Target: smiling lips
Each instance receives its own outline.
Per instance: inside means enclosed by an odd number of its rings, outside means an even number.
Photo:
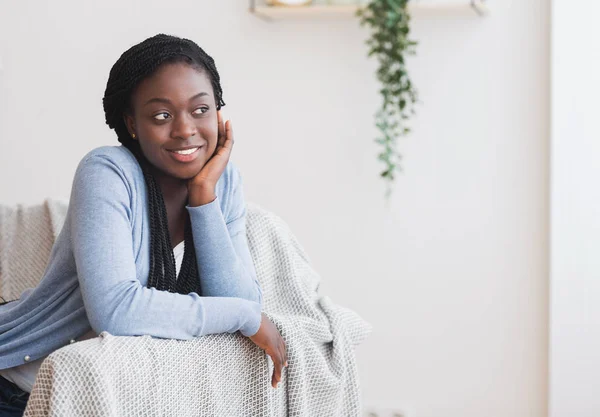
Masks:
[[[168,150],[169,154],[178,162],[191,162],[197,157],[199,153],[199,149],[203,148],[203,146],[198,146],[200,147],[195,147],[178,150]]]
[[[171,150],[171,152],[173,152],[184,155],[188,155],[194,152],[199,148],[197,147],[193,147],[195,148],[190,148],[182,150]]]

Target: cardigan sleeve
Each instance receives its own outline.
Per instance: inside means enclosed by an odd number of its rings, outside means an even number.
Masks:
[[[242,187],[241,177],[236,167],[230,161],[223,177],[224,184],[222,193],[224,200],[224,210],[221,209],[221,202],[219,196],[210,203],[194,207],[186,206],[190,216],[195,250],[202,292],[206,296],[237,297],[257,302],[262,304],[262,292],[258,282],[254,264],[249,250],[246,232],[246,207]]]
[[[187,339],[208,334],[241,331],[246,337],[255,334],[260,326],[261,314],[261,305],[257,302],[239,298],[199,296],[195,291],[186,295],[144,287],[137,278],[132,235],[132,188],[123,171],[108,157],[101,155],[93,155],[82,160],[77,169],[73,183],[70,202],[71,218],[71,236],[78,278],[85,308],[92,329],[98,333],[105,330],[114,335],[148,335],[164,338]]]

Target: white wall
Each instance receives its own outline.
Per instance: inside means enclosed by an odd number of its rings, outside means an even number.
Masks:
[[[353,17],[267,23],[247,13],[247,1],[62,1],[4,0],[0,17],[0,55],[4,64],[0,77],[0,194],[4,202],[36,203],[47,196],[67,197],[78,160],[92,147],[117,143],[114,134],[104,125],[101,100],[110,67],[128,46],[160,31],[193,38],[215,58],[223,79],[227,115],[233,120],[236,136],[234,158],[244,174],[247,198],[277,213],[289,223],[323,277],[322,290],[337,302],[357,310],[374,325],[374,333],[358,351],[365,404],[410,409],[417,417],[545,416],[547,408],[547,279],[548,247],[549,3],[543,0],[493,1],[491,16],[483,19],[467,14],[421,16],[413,21],[414,35],[420,42],[418,56],[410,64],[422,101],[414,124],[415,134],[400,144],[406,160],[389,207],[384,203],[372,115],[379,104],[374,61],[366,60],[365,32]]]
[[[600,13],[600,4],[583,0],[553,0],[552,25],[552,136],[551,297],[550,382],[550,417],[595,417],[600,415],[600,398],[598,394],[600,367],[600,189],[598,185],[600,175],[600,125],[598,121],[600,86],[600,29],[597,24],[597,17]]]

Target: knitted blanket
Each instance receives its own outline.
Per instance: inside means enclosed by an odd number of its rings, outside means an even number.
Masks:
[[[96,338],[75,343],[52,352],[42,364],[27,406],[25,417],[52,416],[291,416],[360,416],[361,407],[354,348],[369,334],[370,326],[352,311],[335,304],[327,297],[318,294],[319,276],[312,268],[305,252],[287,226],[280,218],[254,204],[248,204],[247,231],[250,249],[264,295],[264,310],[279,329],[286,342],[289,364],[277,389],[271,388],[272,361],[248,339],[238,333],[205,336],[186,341],[142,336],[136,337],[114,336],[104,331]],[[10,298],[40,277],[49,253],[47,245],[62,227],[67,206],[64,202],[48,200],[25,216],[7,215],[8,209],[0,209],[0,248],[2,263],[0,267],[0,295]],[[16,269],[24,268],[32,264],[31,271],[17,273]],[[11,246],[23,241],[21,250]],[[40,258],[34,263],[24,257]],[[15,231],[25,234],[16,238]],[[25,248],[36,248],[26,253]]]

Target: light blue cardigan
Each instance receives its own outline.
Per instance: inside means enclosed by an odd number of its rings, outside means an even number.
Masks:
[[[262,295],[246,239],[246,211],[239,172],[230,161],[217,184],[215,201],[198,207],[185,206],[190,216],[202,292],[202,297],[194,292],[186,295],[148,288],[150,234],[146,186],[141,168],[132,153],[122,145],[96,148],[87,154],[78,165],[73,182],[69,205],[64,225],[54,244],[46,270],[38,286],[24,291],[19,300],[0,306],[0,369],[10,368],[42,357],[63,346],[92,329],[98,334],[103,331],[116,335],[149,335],[161,338],[188,339],[208,334],[240,331],[245,337],[255,334],[260,327]]]

